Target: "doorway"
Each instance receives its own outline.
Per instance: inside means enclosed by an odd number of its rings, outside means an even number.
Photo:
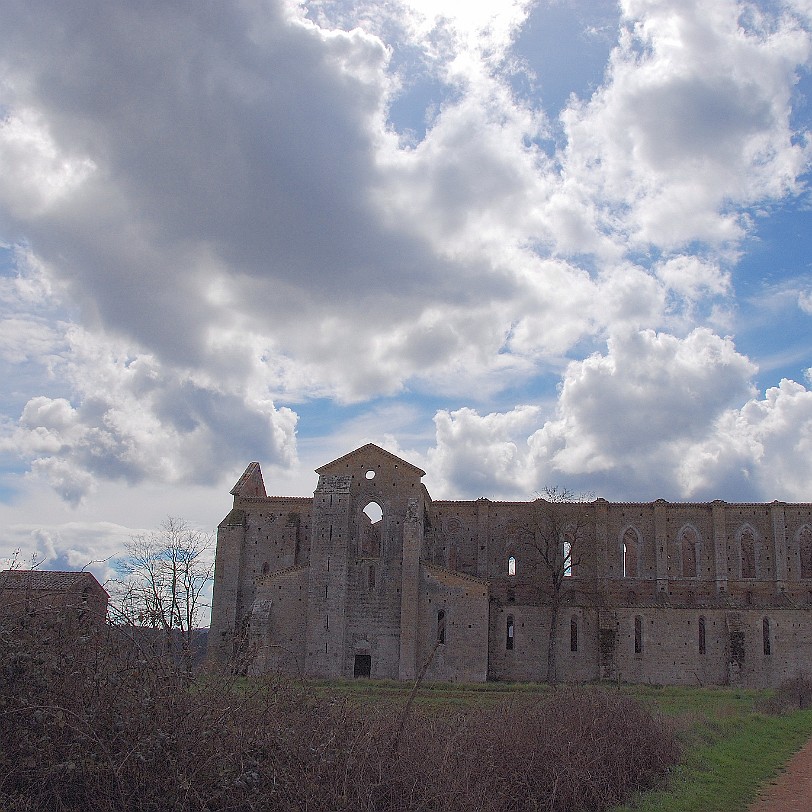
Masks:
[[[354,678],[369,678],[371,675],[371,654],[356,654],[354,661]]]

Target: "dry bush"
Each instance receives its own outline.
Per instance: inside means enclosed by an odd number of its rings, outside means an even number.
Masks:
[[[483,812],[535,810],[602,810],[656,779],[678,758],[672,735],[640,705],[613,692],[560,690],[542,701],[519,700],[496,707],[433,716],[419,708],[410,713],[400,733],[402,707],[381,705],[362,706],[347,700],[315,698],[302,686],[271,679],[250,683],[250,690],[214,677],[190,684],[172,664],[144,655],[115,629],[65,630],[58,627],[0,633],[0,810],[26,810],[286,810],[376,812],[476,810]]]
[[[775,694],[770,701],[770,709],[777,713],[782,713],[799,709],[803,710],[812,707],[812,677],[807,673],[799,673],[794,677],[783,681],[776,690]]]

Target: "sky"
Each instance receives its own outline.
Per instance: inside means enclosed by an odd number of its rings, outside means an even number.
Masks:
[[[49,569],[89,567],[104,579],[129,536],[155,528],[170,514],[212,532],[230,508],[229,490],[250,461],[259,460],[271,495],[311,495],[315,468],[371,441],[425,469],[424,483],[434,499],[531,499],[550,484],[618,501],[812,501],[812,243],[809,182],[812,153],[812,0],[535,0],[243,0],[231,4],[93,0],[4,0],[0,68],[0,557],[39,555]]]

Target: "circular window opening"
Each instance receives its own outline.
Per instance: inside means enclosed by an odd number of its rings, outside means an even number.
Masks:
[[[365,475],[366,479],[370,480],[374,479],[375,475],[376,475],[374,470],[368,470]]]

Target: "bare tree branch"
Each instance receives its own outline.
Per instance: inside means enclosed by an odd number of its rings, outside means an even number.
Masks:
[[[547,682],[553,684],[557,682],[557,665],[556,660],[558,619],[568,580],[576,574],[580,566],[583,550],[583,537],[589,521],[581,505],[594,499],[594,495],[589,493],[576,494],[570,489],[560,486],[545,486],[534,502],[534,523],[532,535],[523,542],[536,553],[537,565],[541,572],[541,590],[550,607],[550,620],[547,657]]]
[[[173,653],[176,638],[180,638],[183,661],[189,674],[192,667],[192,635],[204,608],[203,595],[213,575],[213,539],[210,534],[194,529],[183,519],[169,516],[156,531],[131,537],[126,546],[125,554],[118,562],[118,568],[123,577],[111,585],[115,618],[132,625],[162,630],[168,655]]]

